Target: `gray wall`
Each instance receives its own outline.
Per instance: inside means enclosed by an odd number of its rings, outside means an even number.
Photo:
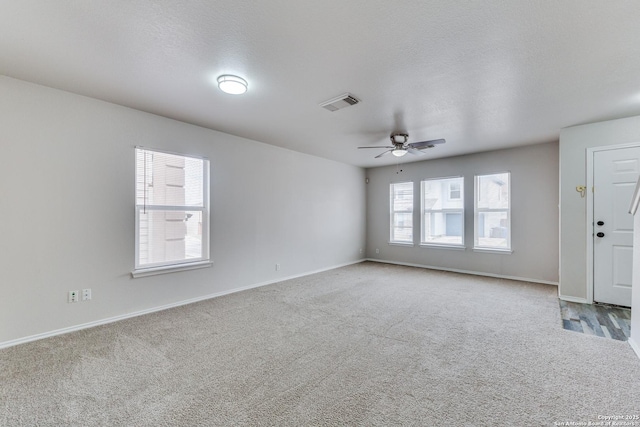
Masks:
[[[92,99],[0,76],[0,288],[0,344],[51,331],[97,321],[353,262],[363,257],[359,250],[365,246],[365,170],[275,147]],[[211,163],[211,255],[215,265],[211,268],[133,279],[129,276],[134,264],[134,145],[208,157]],[[93,289],[93,301],[67,304],[67,291],[84,288]],[[275,271],[275,263],[281,263],[281,271]]]
[[[513,277],[550,283],[558,283],[558,143],[543,144],[442,159],[431,160],[394,166],[368,169],[367,202],[367,258],[507,277]],[[419,247],[420,209],[419,182],[426,178],[465,176],[465,250]],[[511,171],[512,244],[513,254],[482,253],[473,251],[473,184],[475,175]],[[389,183],[414,181],[414,247],[389,245]]]
[[[587,295],[587,253],[586,198],[582,198],[574,187],[587,184],[586,168],[586,149],[595,147],[635,143],[640,142],[640,117],[628,118],[584,125],[563,129],[560,134],[560,200],[561,204],[560,227],[560,263],[561,267],[559,292],[562,298],[579,301],[586,301]]]

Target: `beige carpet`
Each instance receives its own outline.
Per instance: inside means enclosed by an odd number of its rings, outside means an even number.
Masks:
[[[562,330],[555,287],[373,263],[364,263],[49,339],[0,350],[0,425],[148,426],[295,425],[535,426],[566,422],[598,421],[598,415],[640,415],[640,362],[627,343]]]

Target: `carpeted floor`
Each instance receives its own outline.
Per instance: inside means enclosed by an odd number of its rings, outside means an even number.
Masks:
[[[640,361],[627,343],[568,331],[562,329],[556,287],[367,262],[54,338],[0,350],[0,425],[147,426],[325,425],[508,426],[561,425],[558,423],[600,421],[597,416],[640,415]]]

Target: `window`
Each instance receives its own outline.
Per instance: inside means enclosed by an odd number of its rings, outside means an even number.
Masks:
[[[448,184],[449,188],[449,200],[460,200],[462,197],[462,182],[458,180],[451,180]]]
[[[413,182],[399,183],[391,184],[390,189],[390,243],[413,243]]]
[[[205,159],[167,153],[136,147],[136,253],[134,277],[150,271],[161,271],[183,269],[209,265],[209,162]]]
[[[475,177],[475,240],[474,244],[475,248],[486,249],[511,250],[510,227],[510,172],[486,175],[479,175]]]
[[[424,180],[421,184],[421,204],[422,208],[421,223],[422,236],[420,240],[422,244],[462,246],[464,242],[464,177],[459,177]]]

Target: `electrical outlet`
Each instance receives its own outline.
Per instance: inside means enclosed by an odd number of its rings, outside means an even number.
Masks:
[[[376,248],[376,254],[379,254],[380,252],[379,248]]]
[[[74,303],[80,301],[78,300],[79,296],[79,291],[77,290],[73,290],[68,292],[68,302],[70,303]]]
[[[361,254],[363,253],[363,249],[361,247],[359,250],[360,255]]]
[[[88,289],[82,289],[82,301],[86,301],[91,300],[92,296],[91,295],[91,290],[90,288]]]
[[[280,270],[280,264],[275,264],[275,270],[278,271]]]

